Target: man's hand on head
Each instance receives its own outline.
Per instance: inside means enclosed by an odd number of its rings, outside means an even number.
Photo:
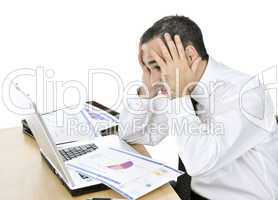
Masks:
[[[166,43],[166,45],[161,38],[158,38],[157,41],[160,47],[163,57],[159,56],[154,50],[150,50],[150,53],[154,60],[157,62],[161,69],[162,79],[167,83],[170,90],[172,90],[167,92],[172,96],[170,97],[174,98],[184,96],[190,94],[192,84],[197,81],[197,76],[196,71],[198,67],[201,60],[201,57],[198,56],[192,63],[190,66],[186,56],[185,49],[183,45],[179,36],[177,35],[174,36],[174,42],[171,37],[167,32],[164,36]]]

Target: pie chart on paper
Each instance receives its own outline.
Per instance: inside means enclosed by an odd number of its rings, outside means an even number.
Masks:
[[[133,166],[133,162],[131,161],[128,161],[118,164],[107,166],[109,168],[115,170],[121,170],[129,168]]]

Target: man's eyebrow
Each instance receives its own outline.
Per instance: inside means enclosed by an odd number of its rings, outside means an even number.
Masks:
[[[152,60],[147,63],[149,64],[151,68],[159,69],[160,71],[160,66],[158,64],[155,60]]]
[[[150,60],[152,61],[148,61],[149,66],[150,65],[152,64],[156,64],[158,63],[154,60]]]

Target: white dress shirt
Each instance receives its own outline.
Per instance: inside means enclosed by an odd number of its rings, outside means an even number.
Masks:
[[[155,145],[168,135],[175,138],[180,157],[188,173],[192,178],[191,187],[198,194],[212,200],[278,200],[278,136],[274,110],[272,102],[264,86],[257,77],[253,78],[217,62],[210,57],[205,71],[200,81],[190,96],[170,100],[166,96],[160,95],[152,99],[144,99],[139,96],[127,99],[120,117],[121,130],[120,136],[129,143],[137,143]],[[197,110],[195,114],[191,98],[197,101]]]

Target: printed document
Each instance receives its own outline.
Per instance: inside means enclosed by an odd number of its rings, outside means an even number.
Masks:
[[[160,162],[142,155],[115,148],[100,148],[95,151],[67,162],[68,167],[75,170],[80,173],[96,179],[100,181],[119,193],[129,199],[136,199],[161,186],[183,174],[183,172],[170,167]]]

